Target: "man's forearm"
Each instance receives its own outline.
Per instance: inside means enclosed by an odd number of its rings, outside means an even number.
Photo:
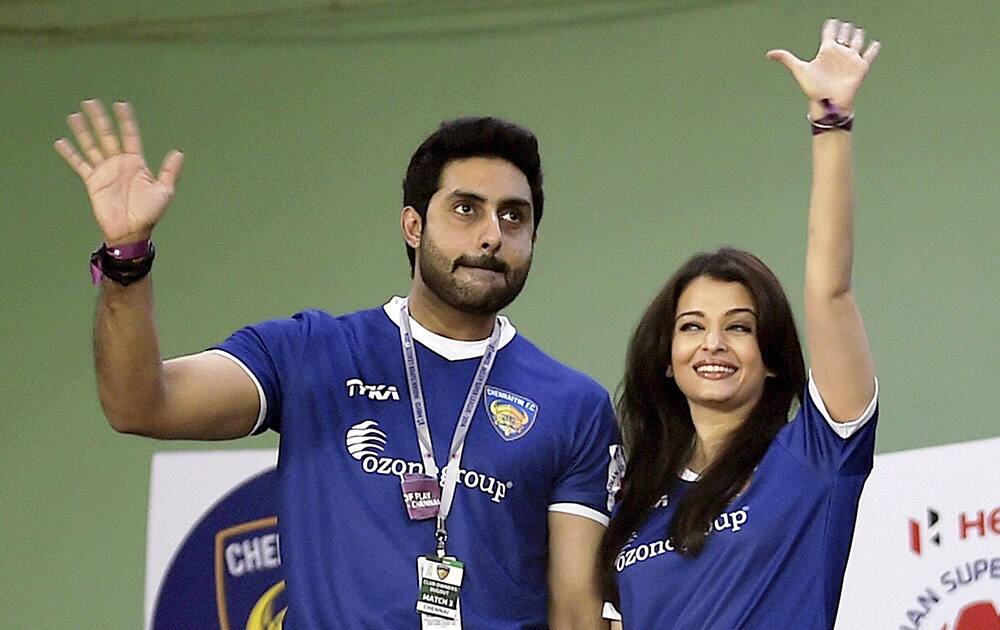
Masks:
[[[126,287],[106,279],[102,280],[95,316],[94,329],[94,353],[99,397],[107,419],[118,432],[141,432],[140,420],[145,419],[163,398],[162,365],[153,314],[152,282],[149,275]]]
[[[552,511],[549,515],[549,626],[551,630],[608,630],[608,622],[601,617],[603,607],[596,560],[604,526],[585,517]]]
[[[591,607],[583,607],[583,609],[570,609],[557,612],[551,611],[549,617],[549,630],[608,630],[609,622],[602,618],[599,606],[595,615]]]

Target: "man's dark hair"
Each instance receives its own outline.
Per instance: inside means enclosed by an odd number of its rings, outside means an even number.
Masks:
[[[403,204],[414,208],[425,222],[430,199],[439,188],[441,174],[448,161],[473,157],[491,157],[503,159],[511,163],[524,173],[530,186],[532,198],[534,227],[536,232],[542,217],[544,197],[542,187],[542,172],[537,140],[529,130],[512,123],[492,117],[469,117],[443,122],[440,127],[419,146],[411,158],[403,184]],[[415,250],[407,244],[406,248],[412,272],[415,264]]]

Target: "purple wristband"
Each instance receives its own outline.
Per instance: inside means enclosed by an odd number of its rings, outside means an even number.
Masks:
[[[108,255],[119,260],[123,260],[139,258],[149,253],[151,241],[148,239],[136,242],[112,247],[103,244]]]
[[[846,131],[851,131],[854,117],[853,112],[845,113],[828,99],[824,98],[820,102],[826,112],[824,116],[817,120],[813,120],[807,116],[810,124],[813,137],[834,129],[840,129]]]
[[[128,260],[140,258],[149,254],[151,247],[151,240],[146,239],[141,241],[110,247],[103,243],[95,253],[102,253],[117,260]],[[101,256],[92,256],[90,267],[91,275],[93,284],[98,284],[104,276],[100,262]]]

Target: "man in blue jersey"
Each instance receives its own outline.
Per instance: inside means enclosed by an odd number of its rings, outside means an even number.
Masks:
[[[82,155],[64,138],[55,147],[85,183],[104,242],[90,262],[101,292],[94,327],[99,399],[114,429],[158,438],[224,439],[273,429],[281,433],[279,468],[282,559],[289,589],[284,628],[556,628],[602,628],[595,556],[609,510],[607,491],[617,471],[614,419],[607,395],[597,383],[547,357],[497,314],[518,295],[527,277],[543,205],[540,162],[534,136],[522,128],[488,117],[447,122],[418,148],[408,167],[400,225],[411,262],[412,282],[409,297],[391,299],[381,307],[336,317],[315,310],[245,328],[211,350],[162,362],[154,329],[150,272],[154,251],[149,238],[171,200],[183,157],[169,152],[157,177],[145,166],[137,124],[127,103],[114,105],[120,134],[98,101],[89,101],[68,120]]]

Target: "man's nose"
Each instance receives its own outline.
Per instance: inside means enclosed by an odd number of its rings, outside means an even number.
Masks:
[[[483,251],[492,254],[496,253],[500,249],[502,241],[502,233],[499,216],[491,212],[482,222],[482,230],[480,236],[480,246]]]

